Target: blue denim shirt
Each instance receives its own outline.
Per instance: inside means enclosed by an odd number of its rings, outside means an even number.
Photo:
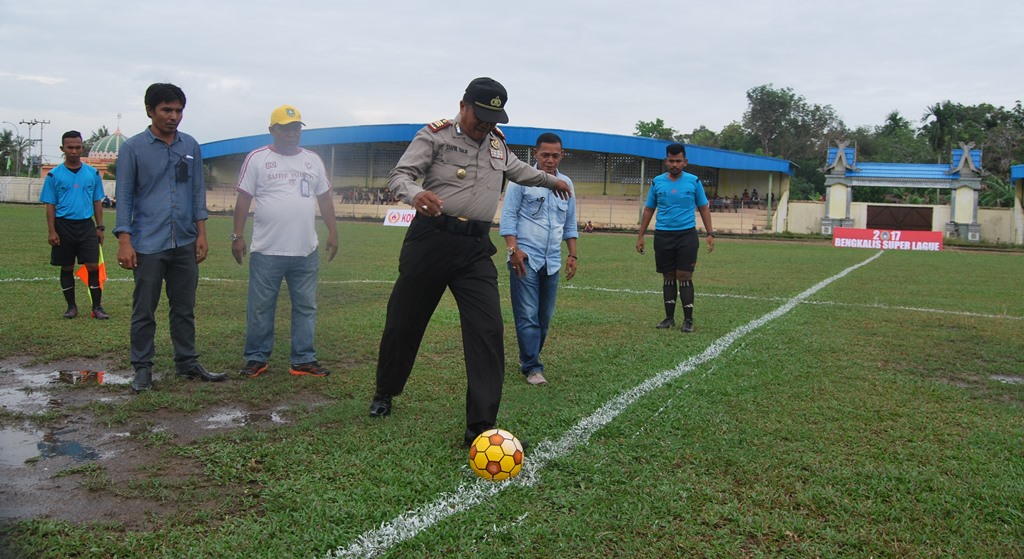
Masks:
[[[145,131],[132,137],[119,150],[116,173],[116,227],[113,233],[129,232],[134,250],[142,254],[151,254],[190,244],[196,241],[198,235],[196,221],[208,219],[201,151],[197,142],[189,135],[179,132],[170,146],[155,136],[148,126]]]
[[[499,231],[501,236],[511,235],[515,236],[519,249],[526,253],[528,265],[535,271],[541,270],[542,266],[546,266],[548,275],[557,273],[561,266],[561,243],[567,239],[578,238],[578,228],[576,220],[576,199],[574,194],[569,200],[561,200],[549,189],[543,187],[525,186],[510,181],[507,187],[502,208]],[[558,171],[556,176],[573,188],[572,180]]]

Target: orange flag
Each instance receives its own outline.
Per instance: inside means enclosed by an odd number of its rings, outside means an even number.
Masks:
[[[107,277],[103,252],[102,245],[99,248],[98,275],[100,289],[102,290]],[[75,273],[75,274],[86,286],[88,289],[88,272],[85,265],[81,265]],[[90,293],[89,291],[91,301],[91,290]]]

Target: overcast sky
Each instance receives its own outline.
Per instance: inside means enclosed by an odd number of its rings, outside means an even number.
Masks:
[[[764,84],[791,88],[810,103],[832,106],[849,127],[880,124],[894,108],[915,124],[929,105],[946,99],[968,105],[986,102],[1009,108],[1024,95],[1024,1],[868,0],[849,2],[716,0],[712,2],[626,0],[580,1],[403,0],[348,2],[343,0],[239,1],[81,0],[77,2],[0,0],[0,121],[17,122],[22,136],[30,134],[23,120],[49,120],[43,131],[44,154],[48,161],[60,161],[59,137],[68,128],[88,134],[102,125],[132,135],[148,126],[142,98],[149,83],[170,81],[182,87],[189,98],[181,128],[202,143],[266,132],[270,110],[284,102],[298,106],[309,128],[370,124],[423,123],[455,115],[465,85],[477,76],[491,76],[507,86],[511,125],[632,134],[637,121],[660,119],[682,133],[704,125],[716,132],[747,110],[746,90]]]

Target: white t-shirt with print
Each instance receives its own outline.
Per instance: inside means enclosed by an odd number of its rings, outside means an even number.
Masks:
[[[243,162],[237,190],[253,196],[254,206],[254,222],[250,251],[268,255],[307,256],[318,248],[318,239],[315,228],[317,198],[331,189],[321,157],[305,148],[295,155],[283,155],[266,146],[250,153]]]

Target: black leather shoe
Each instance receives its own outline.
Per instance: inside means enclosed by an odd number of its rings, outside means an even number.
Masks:
[[[227,378],[227,374],[223,373],[212,373],[208,371],[200,364],[196,363],[192,368],[186,371],[180,371],[176,373],[179,377],[190,379],[197,379],[210,382],[219,382],[224,380]]]
[[[694,331],[693,319],[685,319],[682,328],[681,326],[681,331],[686,333],[690,333]]]
[[[152,389],[152,370],[148,367],[140,367],[135,370],[134,377],[130,385],[132,390],[136,393],[140,393]]]
[[[666,329],[675,327],[675,322],[673,318],[666,318],[660,323],[655,328],[662,329]]]
[[[374,396],[371,402],[369,413],[370,417],[385,417],[390,415],[392,406],[392,397],[389,395],[383,395],[378,392]]]

